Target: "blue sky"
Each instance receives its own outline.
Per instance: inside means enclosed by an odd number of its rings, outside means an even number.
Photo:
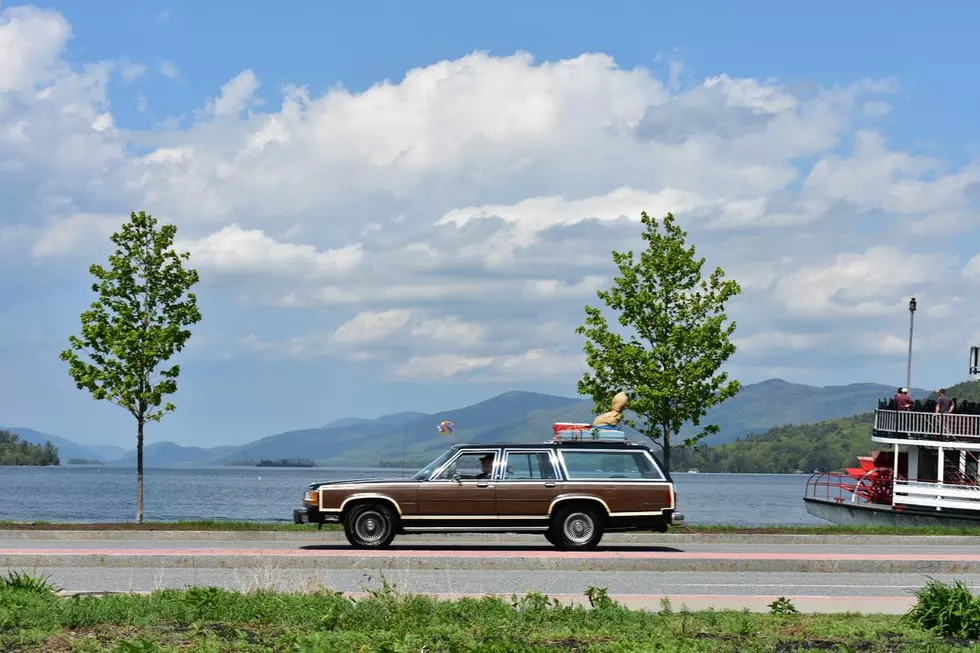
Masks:
[[[267,2],[3,3],[0,42],[17,54],[0,63],[0,354],[0,423],[24,425],[90,443],[129,444],[132,428],[123,410],[97,404],[73,387],[57,354],[88,300],[86,266],[106,255],[107,236],[131,210],[144,209],[179,225],[182,242],[201,269],[204,319],[184,357],[178,413],[153,428],[149,439],[224,445],[354,415],[449,408],[515,388],[572,395],[581,368],[580,343],[572,330],[609,273],[608,249],[635,247],[637,212],[673,210],[707,257],[744,283],[746,293],[733,308],[741,343],[731,371],[747,383],[774,376],[823,385],[863,381],[904,382],[908,295],[920,296],[914,386],[935,387],[964,378],[968,345],[980,343],[980,327],[968,308],[977,296],[977,129],[972,110],[980,99],[972,78],[979,8],[963,1],[929,9],[921,3],[825,3],[815,10],[777,2],[629,3],[295,3],[272,12]]]

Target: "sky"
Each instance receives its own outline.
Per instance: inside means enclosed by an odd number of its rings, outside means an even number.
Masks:
[[[128,413],[76,389],[58,356],[93,296],[87,267],[110,253],[109,235],[135,210],[178,226],[178,248],[191,253],[203,317],[183,354],[176,412],[148,429],[147,440],[202,446],[242,443],[280,431],[317,426],[345,416],[371,417],[404,410],[433,411],[464,406],[512,389],[572,395],[585,368],[578,326],[614,273],[610,251],[640,248],[638,215],[674,213],[710,269],[720,265],[744,290],[729,307],[739,348],[726,369],[745,384],[775,377],[814,385],[905,382],[910,296],[917,296],[912,384],[934,389],[966,378],[969,346],[980,343],[980,278],[978,88],[972,82],[980,44],[974,37],[980,5],[960,1],[929,8],[924,3],[646,2],[292,2],[277,8],[253,1],[71,1],[0,6],[0,424],[26,426],[84,443],[132,446],[135,427]]]

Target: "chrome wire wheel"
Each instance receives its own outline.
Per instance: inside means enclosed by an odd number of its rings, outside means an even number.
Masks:
[[[595,522],[591,514],[576,511],[570,514],[565,518],[562,529],[564,537],[569,543],[576,545],[583,545],[588,543],[594,536],[596,529]]]
[[[369,510],[359,514],[353,525],[353,530],[356,537],[364,544],[368,546],[376,544],[384,539],[387,534],[388,526],[385,516],[378,512],[373,510]]]
[[[344,518],[344,532],[349,543],[356,548],[386,548],[394,538],[398,530],[397,517],[393,510],[384,505],[374,504],[363,504],[352,507]]]

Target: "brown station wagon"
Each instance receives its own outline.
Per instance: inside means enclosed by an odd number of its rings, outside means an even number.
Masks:
[[[495,532],[543,534],[553,545],[565,549],[595,548],[605,532],[640,530],[666,531],[669,524],[683,522],[683,516],[675,510],[676,494],[670,477],[648,446],[624,441],[555,441],[538,444],[477,444],[455,445],[410,478],[312,483],[305,493],[303,507],[293,511],[294,523],[341,523],[351,545],[361,548],[384,548],[400,533]]]

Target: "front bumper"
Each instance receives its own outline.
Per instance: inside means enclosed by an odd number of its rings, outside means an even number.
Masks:
[[[298,524],[312,524],[335,523],[339,522],[340,514],[330,513],[323,513],[313,506],[306,506],[308,507],[297,508],[293,510],[293,523]]]

